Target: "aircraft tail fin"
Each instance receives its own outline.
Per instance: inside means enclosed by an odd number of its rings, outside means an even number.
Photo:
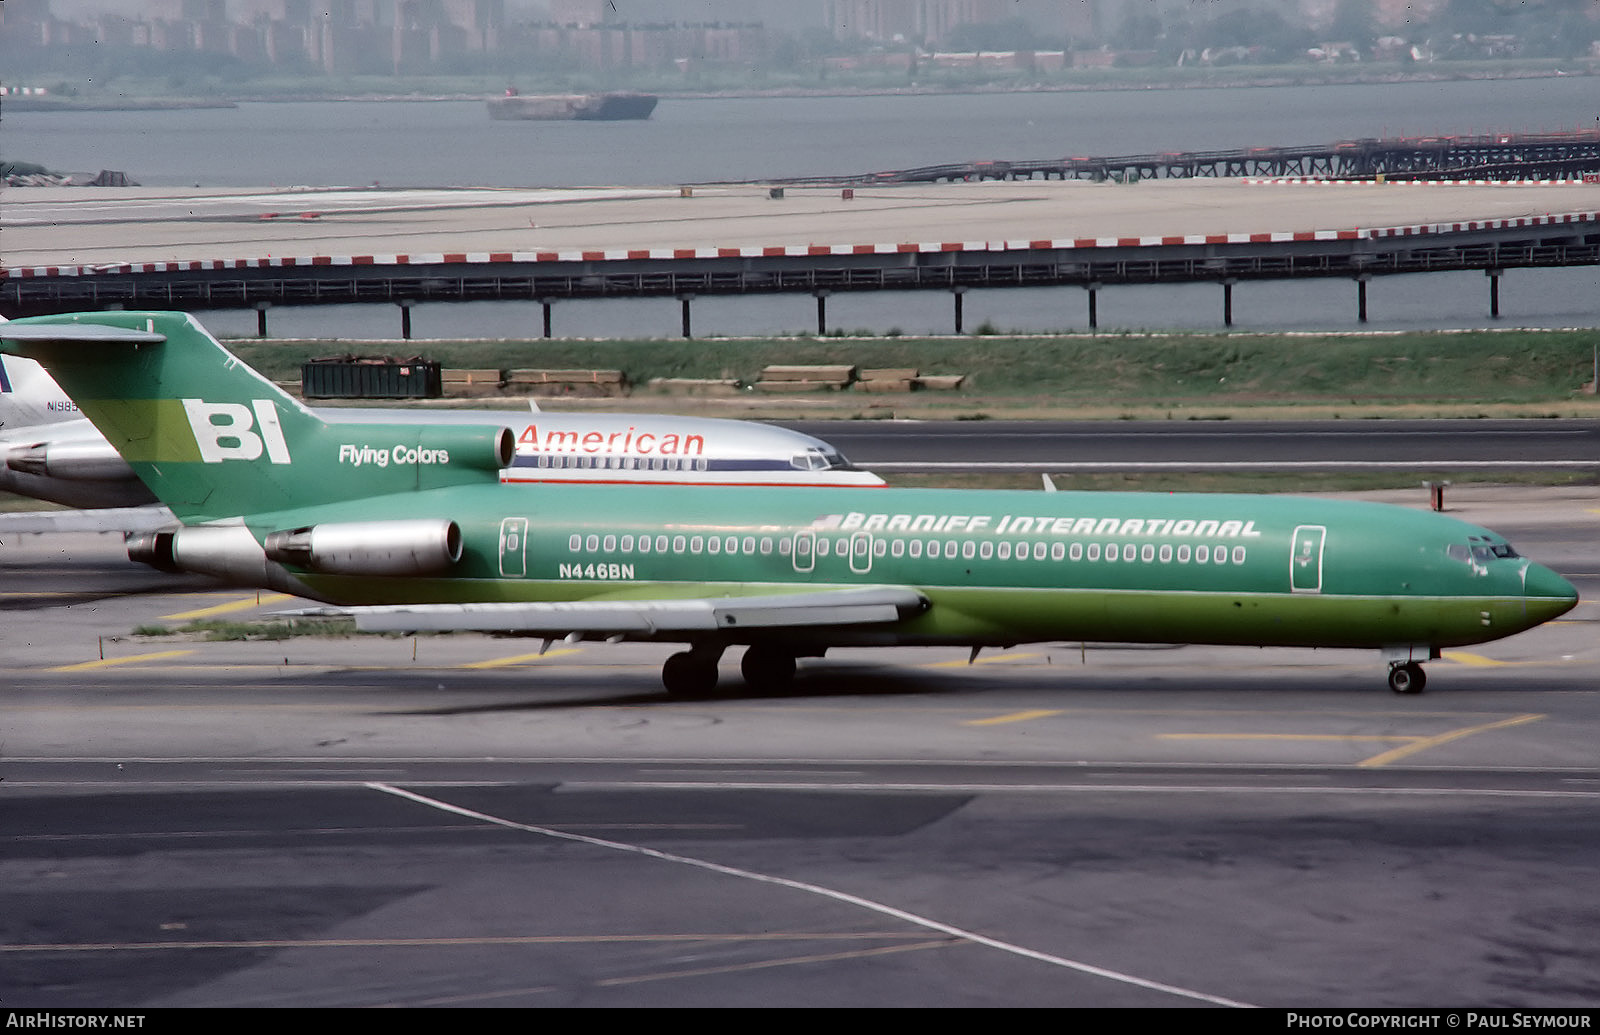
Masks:
[[[515,448],[506,428],[467,426],[438,427],[399,423],[328,425],[302,404],[231,354],[188,313],[111,311],[23,319],[0,324],[0,350],[38,360],[162,501],[186,524],[499,478]]]

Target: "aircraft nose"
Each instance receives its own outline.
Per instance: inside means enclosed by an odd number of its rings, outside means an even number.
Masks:
[[[1555,618],[1574,608],[1578,601],[1578,592],[1572,584],[1551,569],[1531,562],[1524,571],[1524,604],[1530,625],[1541,623]]]

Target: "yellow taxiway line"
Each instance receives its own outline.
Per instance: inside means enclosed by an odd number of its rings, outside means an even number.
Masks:
[[[287,594],[259,594],[208,607],[161,616],[163,620],[180,621],[194,620],[243,611],[270,604],[274,604],[291,599]]]
[[[1379,767],[1428,749],[1484,732],[1532,723],[1546,717],[1541,714],[1525,714],[1507,719],[1472,727],[1466,727],[1429,737],[1418,737],[1413,743],[1396,748],[1358,763],[1358,767]]]
[[[479,670],[513,666],[566,655],[580,653],[580,649],[574,648],[553,650],[542,653],[529,653],[462,664],[461,668]]]
[[[115,658],[103,659],[56,667],[46,670],[53,672],[69,672],[93,670],[128,664],[135,664],[184,656],[195,653],[194,649],[182,649],[149,653]]]
[[[1478,654],[1461,651],[1443,651],[1441,657],[1450,661],[1476,667],[1490,667],[1506,665],[1507,662],[1498,661]]]
[[[1425,750],[1481,733],[1530,723],[1545,718],[1543,714],[1525,714],[1506,719],[1470,727],[1465,727],[1430,736],[1414,735],[1290,734],[1247,733],[1187,734],[1158,734],[1156,739],[1171,740],[1242,740],[1300,742],[1323,741],[1350,742],[1400,742],[1399,746],[1356,763],[1358,767],[1381,767]]]
[[[1063,710],[1029,710],[984,719],[968,720],[962,724],[970,726],[987,726],[1029,721],[1063,714]]]
[[[1360,735],[1338,734],[1279,734],[1257,733],[1171,733],[1156,735],[1156,739],[1169,740],[1238,740],[1306,742],[1317,741],[1355,742],[1366,741],[1395,742],[1413,742],[1421,738],[1413,735]]]
[[[921,667],[932,668],[957,667],[965,667],[970,665],[1003,664],[1039,658],[1043,655],[1037,653],[1007,654],[996,654],[986,657],[981,656],[971,660],[961,659],[930,663]]]

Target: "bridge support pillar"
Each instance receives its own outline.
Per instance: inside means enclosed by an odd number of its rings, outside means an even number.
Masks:
[[[963,287],[954,287],[952,291],[954,302],[954,332],[958,335],[963,334],[964,314],[964,295],[967,289]]]
[[[543,338],[548,339],[552,337],[552,311],[554,300],[546,298],[539,300],[542,310],[542,334]]]
[[[817,331],[818,337],[826,335],[826,300],[830,293],[826,290],[819,290],[813,293],[816,300]]]
[[[1485,271],[1490,287],[1490,315],[1497,320],[1500,316],[1500,297],[1499,293],[1500,279],[1504,272],[1504,269],[1492,268]]]
[[[681,306],[681,327],[682,337],[686,339],[692,338],[691,309],[691,302],[694,296],[690,295],[678,295]]]
[[[1097,329],[1098,325],[1097,298],[1097,293],[1103,285],[1099,282],[1089,282],[1086,286],[1088,297],[1088,325],[1091,330]]]
[[[1358,290],[1358,321],[1365,324],[1368,320],[1367,286],[1372,274],[1363,273],[1358,275],[1356,279]]]
[[[1223,312],[1224,326],[1229,327],[1233,326],[1233,288],[1237,282],[1237,278],[1227,278],[1222,281],[1223,291]]]
[[[258,302],[253,305],[257,312],[257,337],[264,338],[268,336],[267,310],[271,307],[269,302]]]
[[[397,303],[401,313],[401,338],[408,340],[412,337],[411,308],[415,303],[410,300],[403,300]]]

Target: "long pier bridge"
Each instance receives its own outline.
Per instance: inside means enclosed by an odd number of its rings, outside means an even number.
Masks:
[[[1569,179],[1600,171],[1600,129],[1534,134],[1502,134],[1351,140],[1321,145],[1156,153],[1108,157],[1069,157],[1037,160],[964,162],[840,177],[808,177],[780,181],[797,184],[851,184],[926,183],[999,179],[1034,179],[1131,180],[1169,178],[1232,177],[1417,180],[1462,179]]]
[[[566,299],[665,297],[681,301],[683,335],[691,336],[690,307],[696,297],[743,294],[809,294],[816,299],[818,333],[826,333],[828,297],[846,292],[930,290],[953,296],[955,330],[962,331],[962,295],[971,290],[1023,287],[1076,287],[1086,292],[1088,326],[1098,327],[1096,294],[1103,286],[1208,282],[1221,286],[1222,323],[1232,325],[1234,285],[1259,279],[1342,278],[1353,281],[1358,318],[1366,320],[1367,284],[1377,276],[1466,270],[1487,273],[1488,315],[1499,316],[1499,279],[1509,269],[1600,265],[1600,182],[1484,185],[1264,183],[1172,177],[1121,184],[1030,180],[840,187],[720,187],[559,190],[393,190],[283,191],[43,188],[12,191],[3,214],[7,250],[0,276],[0,313],[11,316],[100,308],[257,309],[263,335],[271,307],[361,303],[398,305],[407,334],[410,307],[422,303],[510,300],[542,302],[548,337],[552,306]]]

